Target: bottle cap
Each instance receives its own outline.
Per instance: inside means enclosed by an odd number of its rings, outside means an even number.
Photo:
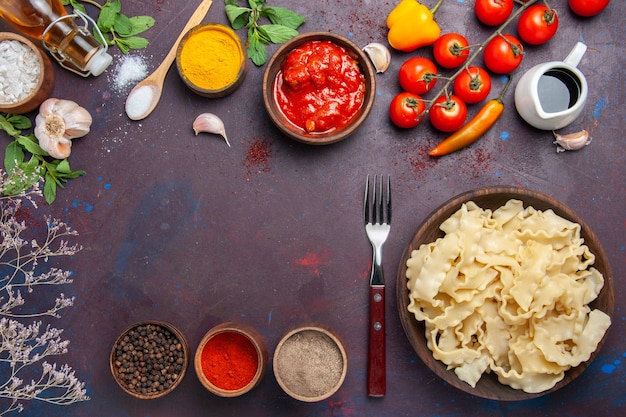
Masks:
[[[103,73],[107,67],[111,64],[112,60],[112,56],[103,50],[100,50],[93,55],[93,57],[86,63],[86,68],[92,75],[97,76]]]

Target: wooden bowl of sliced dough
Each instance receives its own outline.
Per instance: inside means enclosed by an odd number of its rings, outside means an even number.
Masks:
[[[449,384],[463,391],[483,398],[507,401],[523,400],[538,397],[555,391],[570,383],[579,376],[596,357],[608,335],[607,330],[588,360],[566,371],[563,379],[556,383],[553,387],[542,392],[529,393],[501,383],[493,372],[483,374],[474,388],[458,378],[454,371],[450,369],[442,362],[434,358],[427,344],[424,321],[418,321],[413,313],[407,310],[410,301],[406,275],[407,261],[411,256],[412,251],[445,235],[439,228],[442,222],[457,212],[464,202],[472,201],[482,208],[494,210],[502,206],[511,199],[522,200],[524,207],[531,206],[537,210],[543,211],[551,209],[556,214],[581,226],[580,234],[591,253],[595,255],[595,261],[593,265],[604,277],[604,284],[596,299],[589,304],[590,309],[598,309],[612,318],[614,310],[614,293],[612,272],[606,255],[596,235],[573,210],[561,202],[541,193],[518,187],[490,187],[467,192],[451,199],[432,212],[419,227],[403,253],[399,264],[396,286],[397,304],[402,325],[410,343],[423,362],[436,374]]]

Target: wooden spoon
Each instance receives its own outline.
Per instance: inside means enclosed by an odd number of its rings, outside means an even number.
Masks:
[[[159,102],[165,78],[175,58],[178,45],[185,34],[193,27],[199,24],[206,15],[212,3],[212,0],[203,0],[192,15],[163,61],[155,71],[139,83],[132,89],[127,98],[125,108],[126,113],[131,120],[142,120],[152,112]]]

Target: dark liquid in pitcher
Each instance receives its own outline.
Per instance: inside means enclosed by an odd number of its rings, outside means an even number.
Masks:
[[[580,82],[576,76],[566,69],[556,68],[548,71],[539,78],[538,85],[538,96],[542,109],[547,113],[557,113],[568,109],[574,106],[579,99],[581,87]]]

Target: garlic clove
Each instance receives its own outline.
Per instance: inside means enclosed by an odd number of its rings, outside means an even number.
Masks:
[[[69,112],[64,115],[65,129],[64,137],[68,139],[80,138],[88,134],[92,123],[92,118],[89,112],[85,109],[77,105]]]
[[[71,100],[67,100],[54,98],[49,98],[40,105],[39,112],[35,119],[35,124],[34,133],[39,143],[40,147],[44,150],[51,156],[57,159],[64,159],[70,156],[71,150],[71,139],[78,138],[86,135],[90,130],[92,122],[92,118],[89,112]]]
[[[63,138],[57,138],[46,135],[43,135],[39,140],[39,144],[41,148],[47,152],[51,157],[58,159],[64,159],[70,156],[71,152],[71,140]]]
[[[220,118],[214,114],[210,113],[203,113],[196,117],[193,123],[193,129],[196,135],[202,132],[221,135],[225,140],[228,146],[231,146],[228,140],[225,130],[224,124]]]
[[[384,73],[388,68],[390,64],[391,59],[391,55],[389,49],[385,45],[378,43],[370,43],[363,48],[363,51],[367,54],[375,68],[377,73]]]
[[[592,139],[589,135],[588,131],[582,129],[582,131],[564,135],[558,134],[555,132],[553,132],[555,139],[553,143],[557,145],[557,152],[563,152],[567,150],[571,151],[578,150],[591,143]]]

